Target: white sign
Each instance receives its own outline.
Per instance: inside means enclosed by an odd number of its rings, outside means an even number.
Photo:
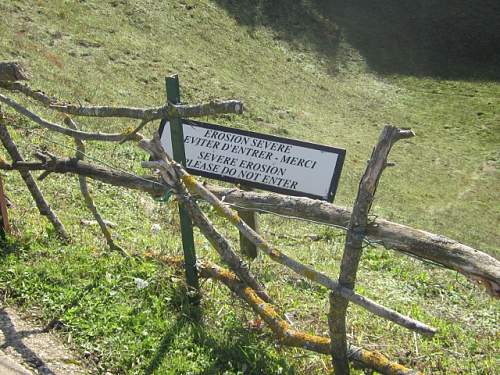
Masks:
[[[306,196],[331,201],[333,200],[344,160],[345,150],[316,144],[262,134],[189,120],[182,120],[186,163],[186,168],[190,173],[220,180],[238,183],[263,189],[293,195]],[[161,142],[168,154],[172,155],[170,124],[166,122],[162,128]]]

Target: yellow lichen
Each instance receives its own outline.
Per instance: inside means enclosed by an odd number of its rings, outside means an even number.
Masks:
[[[238,225],[241,221],[241,219],[239,215],[235,212],[234,211],[229,219],[233,225]]]
[[[261,307],[261,309],[262,313],[267,315],[269,318],[276,319],[280,319],[278,314],[270,304],[264,303],[263,303]]]
[[[191,192],[194,191],[197,183],[196,178],[191,175],[187,174],[183,176],[182,175],[182,180],[187,189],[191,191]]]
[[[364,350],[362,350],[360,354],[361,360],[374,368],[384,368],[390,372],[388,373],[395,374],[405,374],[410,372],[410,370],[404,366],[390,361],[390,360],[381,353]]]
[[[227,219],[234,225],[238,225],[241,221],[241,219],[237,213],[230,210],[227,210],[223,205],[219,204],[218,205],[214,205],[213,207],[215,211],[218,215]]]
[[[274,248],[271,248],[269,254],[270,257],[274,259],[279,259],[282,255],[282,253],[278,250]]]
[[[289,334],[290,334],[286,341],[288,345],[299,347],[314,347],[322,352],[326,354],[330,352],[330,340],[325,337],[313,335],[300,331],[290,331]]]
[[[363,350],[361,353],[361,358],[365,361],[373,364],[377,366],[378,367],[382,367],[388,364],[388,360],[386,357],[379,353],[370,351]]]
[[[404,366],[400,364],[394,363],[390,363],[388,367],[386,368],[390,369],[391,372],[395,374],[405,374],[410,372],[410,370]],[[416,373],[412,372],[414,374],[421,374],[420,372]]]
[[[129,125],[121,134],[124,136],[130,135],[135,129],[135,127],[131,125]],[[66,122],[66,118],[69,119],[69,117],[65,117],[64,121],[65,120]]]
[[[316,281],[317,277],[316,272],[314,270],[307,268],[305,268],[304,271],[304,276],[312,281]]]
[[[221,270],[219,273],[219,277],[224,280],[225,279],[231,282],[237,282],[238,280],[235,274],[227,270]]]

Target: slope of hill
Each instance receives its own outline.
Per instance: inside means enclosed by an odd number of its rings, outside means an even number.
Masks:
[[[347,148],[347,157],[336,203],[352,206],[361,172],[384,123],[413,128],[418,137],[395,146],[391,158],[398,166],[385,172],[373,208],[373,214],[451,237],[493,254],[498,254],[499,200],[500,89],[496,53],[486,54],[500,39],[490,24],[497,13],[489,12],[483,28],[471,27],[464,9],[455,8],[453,28],[441,28],[444,11],[439,7],[431,27],[425,21],[429,8],[406,8],[394,0],[384,9],[358,1],[193,1],[166,2],[114,0],[109,2],[55,0],[50,2],[21,0],[0,2],[0,60],[24,60],[33,74],[32,86],[73,102],[154,106],[165,101],[164,76],[179,72],[183,102],[192,103],[215,98],[239,98],[246,103],[244,116],[223,116],[210,120],[232,126]],[[41,306],[44,319],[57,319],[71,343],[105,370],[114,372],[203,373],[321,373],[330,359],[276,347],[265,332],[247,332],[243,325],[252,318],[240,308],[233,309],[229,296],[217,287],[205,288],[206,327],[196,327],[182,318],[183,301],[176,276],[152,263],[125,260],[107,251],[96,230],[80,227],[80,219],[87,216],[76,185],[67,184],[67,177],[53,176],[43,182],[43,190],[76,239],[72,245],[61,246],[35,211],[16,175],[7,175],[7,191],[15,203],[11,216],[18,234],[2,257],[0,286],[9,300],[28,307]],[[350,322],[353,342],[375,346],[404,362],[419,357],[413,365],[438,373],[494,373],[495,339],[499,305],[452,273],[378,248],[367,249],[360,274],[360,291],[399,310],[437,326],[442,332],[433,340],[415,337],[409,346],[408,334],[353,307]],[[118,241],[132,250],[162,249],[175,254],[179,247],[175,206],[157,203],[148,197],[95,183],[93,193],[106,218],[119,223]],[[335,276],[343,242],[341,231],[269,216],[263,218],[263,233],[289,253]],[[276,278],[267,260],[260,258],[255,268],[286,310],[295,312],[298,324],[318,333],[325,330],[326,293],[284,271]],[[33,125],[20,118],[17,140],[27,155],[36,147],[46,147],[59,155],[73,155],[72,147],[42,131],[32,131]],[[139,174],[143,153],[125,145],[111,151],[106,145],[88,144],[90,156]],[[86,120],[80,124],[87,129],[123,130],[136,125],[129,122]],[[461,51],[442,52],[442,45],[458,46],[461,40],[456,30],[483,44],[467,41]],[[201,237],[197,238],[200,255],[213,257],[208,244]],[[150,281],[147,290],[136,290],[133,280],[137,277]],[[163,232],[152,236],[149,228],[158,222]],[[321,241],[310,243],[309,234],[320,231]],[[60,121],[61,117],[40,109],[42,115]],[[403,23],[409,13],[420,16]]]

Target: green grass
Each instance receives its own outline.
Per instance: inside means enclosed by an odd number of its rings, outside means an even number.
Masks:
[[[164,76],[179,72],[183,102],[192,103],[218,98],[237,98],[245,101],[246,111],[242,116],[222,116],[209,120],[236,127],[347,148],[347,156],[336,200],[338,204],[351,207],[365,163],[385,122],[414,129],[418,137],[396,144],[390,159],[398,164],[384,173],[372,211],[376,215],[448,236],[498,256],[499,201],[500,85],[492,80],[463,76],[446,77],[391,69],[384,71],[374,59],[348,11],[339,19],[313,1],[279,3],[291,6],[274,15],[265,5],[249,6],[253,2],[200,1],[164,2],[118,0],[108,3],[93,1],[8,1],[0,3],[0,60],[22,59],[33,73],[32,86],[64,99],[82,103],[154,106],[165,101]],[[15,234],[6,245],[0,266],[0,285],[6,302],[39,312],[42,320],[58,319],[61,335],[101,372],[177,374],[324,373],[330,358],[276,345],[268,331],[250,331],[248,324],[254,317],[221,286],[208,281],[203,284],[203,324],[196,325],[188,320],[181,276],[152,262],[124,259],[109,252],[97,228],[80,226],[80,219],[88,217],[74,177],[52,175],[41,184],[46,196],[74,237],[71,246],[58,244],[48,223],[39,216],[18,175],[10,173],[5,176],[7,193],[15,205],[10,212]],[[358,291],[384,304],[439,328],[440,332],[434,339],[421,338],[352,306],[349,312],[349,333],[354,343],[389,354],[391,358],[432,373],[493,374],[498,366],[498,304],[457,274],[380,248],[367,248],[360,267]],[[117,242],[131,251],[160,251],[170,254],[180,254],[179,225],[174,203],[162,204],[145,195],[92,182],[96,203],[106,218],[120,224],[114,232]],[[335,277],[345,238],[343,233],[331,228],[270,216],[262,216],[262,234],[286,253]],[[252,266],[282,310],[292,313],[297,328],[326,335],[327,292],[260,257]],[[73,155],[72,144],[19,118],[15,139],[27,156],[38,146],[61,155]],[[147,156],[135,147],[87,143],[89,155],[135,173],[144,173],[139,164]],[[137,125],[130,121],[79,119],[81,128],[119,131]],[[199,256],[217,260],[207,241],[195,234]],[[222,231],[236,241],[237,234],[214,216]],[[38,108],[41,115],[60,122],[63,116]],[[149,287],[139,290],[135,285],[134,277],[149,281]],[[159,235],[151,235],[151,225],[157,223],[163,227]],[[312,241],[307,235],[321,233],[321,241]],[[374,29],[372,39],[388,36]]]

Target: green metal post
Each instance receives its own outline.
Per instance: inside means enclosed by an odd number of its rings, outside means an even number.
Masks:
[[[191,290],[195,292],[197,296],[192,300],[199,301],[199,285],[198,276],[196,268],[196,257],[192,222],[188,212],[185,206],[179,203],[179,209],[181,232],[184,256],[186,277],[187,283]],[[169,118],[173,153],[174,160],[180,163],[185,167],[186,163],[185,155],[183,130],[181,118],[177,117]],[[179,80],[177,74],[166,78],[166,82],[167,100],[174,104],[180,104],[180,95]]]

